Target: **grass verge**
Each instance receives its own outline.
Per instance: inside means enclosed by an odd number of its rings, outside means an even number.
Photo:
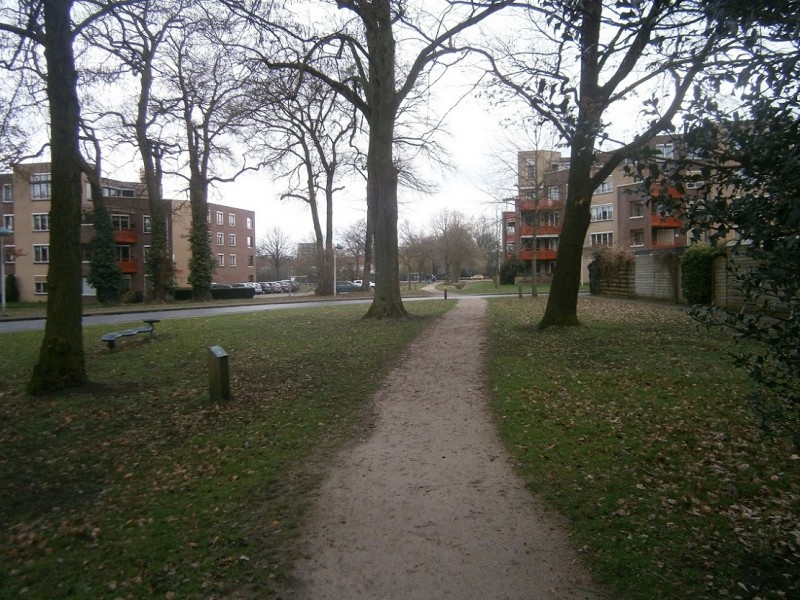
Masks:
[[[733,598],[800,598],[800,528],[800,461],[790,445],[763,437],[747,399],[748,383],[742,372],[734,369],[728,356],[730,340],[697,331],[691,321],[675,307],[585,297],[580,303],[582,327],[540,332],[534,329],[544,309],[544,300],[495,300],[490,305],[492,345],[490,371],[493,405],[500,431],[530,489],[568,518],[577,546],[600,579],[610,586],[616,599]]]
[[[309,491],[316,486],[327,456],[349,438],[363,419],[363,408],[386,372],[414,337],[452,304],[434,301],[407,306],[417,318],[396,322],[362,322],[363,306],[261,312],[232,316],[164,321],[158,325],[156,342],[130,338],[112,353],[97,338],[111,326],[85,328],[87,366],[93,382],[86,387],[50,398],[32,399],[19,393],[36,359],[41,333],[3,334],[0,373],[6,375],[0,386],[0,598],[265,598],[283,585],[292,563],[292,550]],[[215,406],[207,400],[206,346],[221,345],[230,355],[232,402]]]

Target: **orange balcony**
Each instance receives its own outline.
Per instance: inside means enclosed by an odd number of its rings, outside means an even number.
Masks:
[[[131,229],[124,229],[120,230],[114,230],[114,239],[115,243],[122,244],[134,244],[138,243],[138,231]]]
[[[661,229],[680,229],[683,225],[682,221],[674,217],[669,216],[667,217],[663,217],[658,214],[651,214],[651,227]]]
[[[561,231],[561,226],[540,226],[534,231],[534,226],[522,225],[520,227],[520,236],[533,236],[534,232],[538,236],[545,236],[560,235]]]
[[[543,261],[556,260],[557,256],[557,250],[543,249],[539,249],[541,250],[537,250],[536,256],[537,260]]]
[[[123,274],[134,274],[138,273],[138,262],[131,260],[126,261],[122,260],[117,262]]]
[[[536,251],[536,261],[545,261],[556,260],[557,256],[557,250],[541,249]],[[526,261],[533,261],[533,251],[530,249],[521,249],[519,255],[519,259]]]

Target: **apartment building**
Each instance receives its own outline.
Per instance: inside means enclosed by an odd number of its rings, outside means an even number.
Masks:
[[[256,281],[256,260],[255,215],[253,211],[240,209],[219,204],[209,203],[207,215],[211,248],[215,266],[214,282],[229,284]],[[175,276],[177,287],[190,287],[188,280],[191,251],[189,236],[191,221],[191,207],[188,201],[178,202],[172,201],[171,209],[172,248],[175,265]]]
[[[518,195],[515,199],[515,210],[503,213],[503,243],[507,258],[515,256],[527,263],[529,272],[535,246],[537,273],[546,277],[554,268],[563,217],[563,210],[568,191],[569,159],[556,152],[519,152],[518,157]],[[591,199],[591,220],[584,244],[588,258],[592,247],[616,246],[634,252],[687,246],[687,236],[681,231],[683,222],[674,217],[661,214],[658,206],[651,202],[641,184],[625,171],[625,165],[620,165],[596,189]],[[671,159],[676,149],[671,137],[659,136],[652,142],[665,161]],[[597,166],[601,166],[607,155],[599,154]],[[537,184],[530,184],[535,172]]]
[[[11,173],[0,174],[2,200],[0,208],[4,225],[14,233],[4,239],[6,272],[15,275],[21,301],[45,301],[47,297],[47,276],[49,265],[49,222],[51,181],[49,163],[15,164]],[[127,289],[138,298],[147,298],[146,258],[150,247],[151,222],[148,200],[142,183],[102,179],[103,192],[113,228],[118,261]],[[209,229],[213,248],[220,235],[224,241],[224,251],[217,252],[217,268],[215,275],[220,282],[255,281],[255,212],[215,204],[209,206]],[[189,264],[189,237],[191,212],[187,201],[165,200],[165,206],[168,217],[167,240],[174,263],[177,286],[188,286]],[[94,235],[93,210],[88,182],[84,180],[82,203],[82,223],[80,239],[83,259],[83,296],[89,300],[96,295],[88,282],[90,259],[89,243]]]

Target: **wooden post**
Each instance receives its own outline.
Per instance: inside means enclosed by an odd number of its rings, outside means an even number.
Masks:
[[[220,346],[209,346],[208,351],[209,391],[210,401],[215,402],[226,401],[230,400],[229,368],[227,352]]]

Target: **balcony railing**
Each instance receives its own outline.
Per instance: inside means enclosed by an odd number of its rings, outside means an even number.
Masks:
[[[535,230],[535,234],[538,236],[545,236],[560,235],[561,231],[561,226],[545,226],[539,225]],[[522,225],[520,228],[520,236],[530,236],[534,235],[534,227],[527,225]]]
[[[680,229],[683,225],[682,221],[674,217],[668,216],[667,218],[657,214],[651,214],[651,227],[659,229]]]
[[[543,249],[539,249],[536,253],[536,261],[545,261],[556,260],[558,254],[557,250]],[[526,261],[531,261],[533,258],[533,251],[530,249],[521,249],[519,258]]]
[[[114,239],[115,243],[122,244],[134,244],[138,243],[138,231],[131,229],[122,229],[114,231]]]
[[[119,265],[120,269],[123,274],[137,274],[139,269],[137,261],[131,260],[120,260],[116,262]]]

